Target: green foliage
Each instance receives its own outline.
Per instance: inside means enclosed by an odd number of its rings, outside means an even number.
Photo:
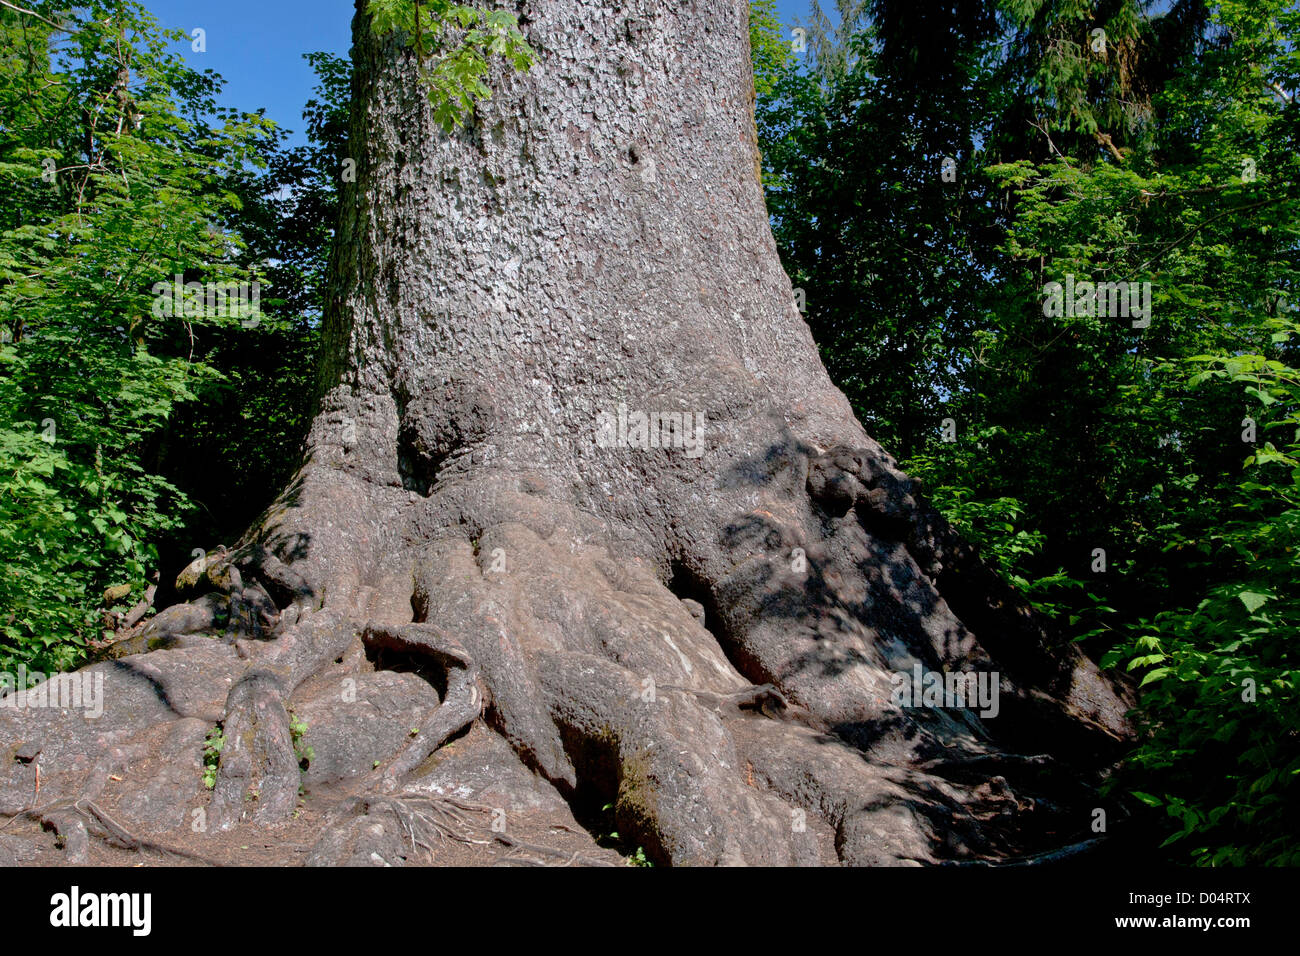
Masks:
[[[1138,679],[1144,735],[1116,783],[1166,811],[1164,843],[1177,858],[1208,864],[1295,864],[1300,850],[1287,816],[1300,796],[1300,725],[1295,644],[1300,615],[1296,600],[1296,414],[1300,401],[1294,308],[1300,211],[1295,144],[1297,112],[1284,84],[1295,88],[1296,11],[1286,3],[1213,6],[1199,55],[1180,62],[1152,96],[1145,128],[1119,162],[1085,155],[994,165],[988,173],[1014,197],[1017,214],[1007,233],[1008,289],[1020,289],[1021,304],[1002,313],[986,360],[1004,373],[985,376],[981,385],[1019,418],[1011,441],[978,474],[1002,473],[997,487],[1020,498],[1079,557],[1095,544],[1117,557],[1109,580],[1092,582],[1115,612],[1104,616],[1113,649],[1102,662],[1122,665]],[[1043,281],[1068,275],[1149,281],[1153,291],[1153,323],[1144,330],[1115,317],[1035,315]],[[1070,574],[1088,576],[1077,558]]]
[[[190,70],[166,49],[183,34],[164,30],[136,3],[89,5],[59,31],[37,17],[55,18],[52,4],[36,3],[32,14],[0,9],[0,179],[0,314],[4,318],[0,355],[0,508],[0,670],[58,671],[78,665],[112,615],[130,609],[152,578],[164,589],[195,548],[240,534],[296,468],[312,410],[323,281],[347,143],[350,64],[326,54],[308,55],[322,82],[306,108],[308,145],[285,149],[285,134],[260,115],[216,108],[221,79]],[[158,308],[160,287],[178,274],[185,283],[258,282],[260,312],[233,315],[206,302],[170,311]]]
[[[294,752],[298,759],[300,770],[305,772],[314,758],[314,749],[309,745],[304,745],[304,737],[309,728],[307,723],[290,711],[289,711],[291,739]]]
[[[485,81],[494,58],[517,70],[526,71],[533,65],[533,53],[519,29],[516,15],[504,10],[487,10],[446,0],[368,0],[367,9],[374,33],[382,37],[399,32],[417,55],[436,121],[448,132],[467,119],[477,102],[490,96],[491,90]]]
[[[138,595],[157,564],[157,540],[180,527],[189,506],[183,494],[155,467],[159,438],[174,410],[219,373],[191,356],[193,340],[211,328],[241,328],[259,318],[203,307],[159,314],[156,284],[181,274],[187,281],[257,283],[258,271],[240,260],[241,239],[222,225],[240,204],[226,185],[234,170],[256,160],[255,143],[268,123],[259,116],[229,116],[211,125],[213,80],[185,68],[165,47],[181,34],[162,31],[144,9],[133,3],[90,3],[61,32],[28,14],[0,10],[0,88],[6,91],[0,149],[0,309],[6,327],[0,353],[0,541],[7,559],[0,578],[0,670],[19,664],[51,672],[70,666],[96,634],[96,597],[109,586],[125,584]],[[54,18],[53,3],[37,3],[35,13]]]
[[[897,0],[876,0],[866,28],[821,60],[844,65],[784,77],[758,113],[774,232],[828,366],[872,432],[893,450],[955,525],[1062,630],[1140,685],[1142,736],[1112,791],[1149,814],[1172,859],[1210,864],[1296,863],[1300,844],[1286,818],[1299,799],[1300,721],[1296,682],[1296,428],[1300,400],[1295,308],[1300,230],[1297,143],[1300,12],[1281,0],[1147,6],[1074,0],[1006,0],[933,11]],[[1151,283],[1150,324],[1108,314],[1045,314],[1045,288],[1068,279]],[[955,159],[955,176],[941,177],[943,157]],[[1105,47],[1093,49],[1095,29],[1105,29]]]
[[[207,789],[213,789],[216,783],[221,753],[224,747],[224,731],[219,723],[205,735],[205,739],[203,751],[203,776],[204,784]]]
[[[1294,586],[1300,543],[1300,371],[1271,357],[1236,352],[1187,358],[1191,387],[1219,391],[1228,400],[1238,393],[1272,413],[1255,425],[1275,437],[1263,440],[1244,461],[1240,475],[1224,495],[1218,519],[1189,539],[1183,528],[1173,529],[1174,546],[1190,550],[1215,574],[1194,605],[1161,610],[1133,629],[1131,638],[1109,654],[1106,663],[1126,662],[1127,669],[1141,675],[1143,714],[1148,733],[1122,782],[1143,788],[1145,803],[1164,807],[1175,828],[1166,839],[1203,864],[1300,864],[1292,821],[1300,772],[1300,655],[1295,651],[1300,634],[1300,594]],[[1300,324],[1290,316],[1261,323],[1273,331],[1270,343],[1285,350],[1300,340]]]
[[[625,865],[632,867],[653,867],[654,863],[646,856],[644,847],[638,846],[632,849],[615,828],[615,808],[613,803],[607,803],[601,807],[599,820],[594,835],[595,842],[599,845],[615,849],[624,854]]]
[[[983,66],[998,44],[990,18],[975,7],[959,11],[919,4],[891,4],[872,11],[872,26],[840,43],[841,54],[827,48],[835,36],[826,25],[809,33],[811,63],[807,69],[787,72],[758,106],[757,119],[774,234],[794,286],[804,291],[807,318],[828,368],[873,436],[903,458],[921,449],[939,422],[944,396],[961,390],[969,362],[962,347],[977,318],[973,307],[989,287],[994,250],[986,240],[996,213],[984,198],[987,188],[971,175],[977,140],[989,134],[987,102],[994,94],[992,76]],[[955,180],[942,177],[945,161],[951,161]],[[853,16],[855,4],[842,4],[841,16]]]
[[[790,46],[783,35],[782,27],[776,9],[776,0],[750,0],[749,26],[751,58],[755,80],[755,93],[760,100],[768,98],[774,93],[779,81],[792,66],[792,55]]]
[[[347,139],[351,70],[350,62],[324,53],[306,54],[320,81],[305,109],[307,144],[286,149],[284,130],[274,130],[260,146],[264,168],[252,168],[231,183],[242,207],[229,226],[241,232],[247,260],[261,263],[270,291],[262,300],[262,312],[273,318],[252,329],[213,329],[198,341],[195,354],[222,374],[197,388],[198,399],[175,410],[161,451],[160,468],[198,507],[184,527],[162,543],[163,558],[171,567],[185,562],[193,548],[238,537],[269,503],[269,496],[288,484],[301,458],[303,440],[315,409],[316,367],[326,265],[336,220],[340,180],[350,171]]]

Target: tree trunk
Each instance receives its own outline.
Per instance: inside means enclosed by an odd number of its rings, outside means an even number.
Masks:
[[[431,119],[412,50],[356,21],[352,145],[357,182],[346,187],[326,321],[322,404],[300,475],[239,547],[181,583],[215,597],[241,659],[224,711],[226,744],[210,809],[221,823],[277,821],[292,811],[298,778],[285,704],[315,675],[361,673],[370,657],[428,658],[440,700],[410,743],[352,784],[357,794],[389,794],[418,779],[432,752],[470,726],[499,736],[586,818],[605,801],[626,843],[666,863],[903,863],[1030,856],[1086,838],[1097,801],[1091,773],[1113,758],[1126,733],[1123,699],[1071,645],[1058,642],[952,532],[863,428],[823,368],[773,244],[759,179],[745,2],[732,0],[680,3],[525,0],[520,22],[539,59],[530,73],[494,75],[494,93],[465,128],[445,136]],[[995,674],[998,708],[902,706],[893,675],[922,671]]]

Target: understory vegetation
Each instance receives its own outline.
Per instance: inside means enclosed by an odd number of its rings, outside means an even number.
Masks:
[[[1300,864],[1300,844],[1288,822],[1300,801],[1300,657],[1300,537],[1300,313],[1295,309],[1299,218],[1297,137],[1300,10],[1277,0],[1162,3],[1023,0],[947,5],[841,0],[836,17],[814,16],[803,54],[762,58],[758,118],[770,212],[780,250],[827,364],[872,435],[896,455],[939,507],[1035,605],[1104,664],[1127,671],[1140,686],[1142,739],[1113,784],[1150,808],[1144,827],[1173,859],[1209,864]],[[762,49],[783,50],[770,18],[760,23]],[[1091,304],[1087,283],[1127,283]]]

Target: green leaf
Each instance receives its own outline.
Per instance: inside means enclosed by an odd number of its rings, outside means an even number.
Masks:
[[[1253,614],[1268,601],[1273,599],[1273,595],[1250,591],[1242,591],[1237,596],[1249,613]]]
[[[1173,669],[1168,667],[1160,667],[1152,670],[1145,674],[1139,685],[1139,688],[1155,682],[1164,678]]]

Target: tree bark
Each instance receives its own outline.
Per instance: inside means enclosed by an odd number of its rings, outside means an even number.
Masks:
[[[412,51],[356,18],[352,148],[357,182],[346,186],[326,320],[322,402],[299,476],[241,544],[191,583],[240,568],[229,615],[248,669],[228,695],[226,727],[239,726],[242,744],[223,756],[216,795],[235,821],[248,792],[277,794],[256,811],[268,822],[285,814],[288,731],[282,701],[353,642],[427,656],[445,676],[442,705],[407,750],[357,786],[375,794],[403,787],[431,751],[479,719],[576,806],[612,801],[619,833],[659,863],[910,863],[1028,856],[1084,839],[1097,798],[1091,784],[1127,734],[1124,699],[1072,645],[1059,642],[953,532],[861,426],[825,371],[777,256],[758,175],[746,6],[741,0],[524,0],[517,10],[539,60],[528,74],[499,73],[470,123],[448,136],[433,123]],[[972,708],[903,707],[893,698],[894,674],[923,670],[997,672],[1001,709],[985,720]],[[704,424],[652,449],[621,441],[620,415],[635,426],[640,414],[683,413]],[[267,633],[254,633],[263,599],[272,602]],[[833,836],[829,858],[816,833]]]

